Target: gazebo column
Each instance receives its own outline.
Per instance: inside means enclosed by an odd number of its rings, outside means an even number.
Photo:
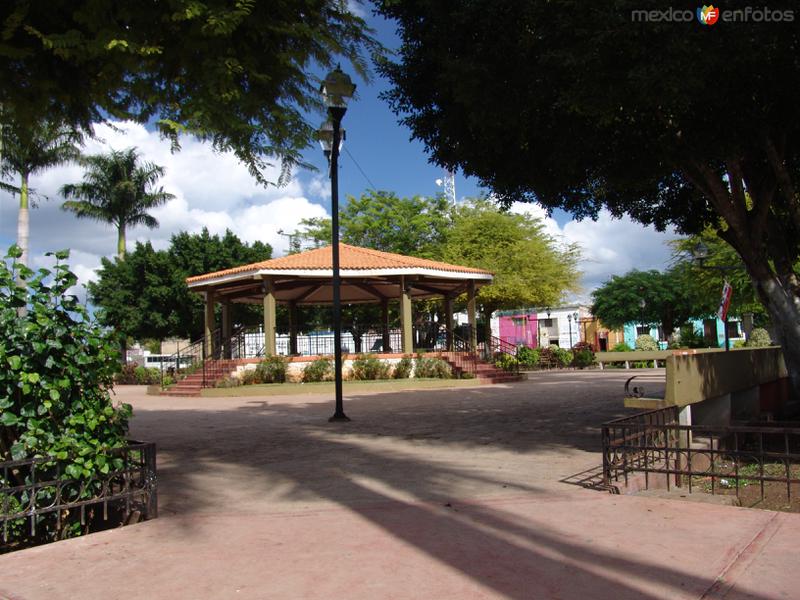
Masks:
[[[297,345],[297,339],[299,319],[298,308],[295,301],[290,301],[288,313],[289,315],[289,354],[294,355],[298,354]]]
[[[470,331],[470,337],[469,341],[470,351],[474,352],[477,351],[477,329],[476,306],[476,288],[474,280],[469,280],[467,291],[467,306],[468,320]]]
[[[263,299],[264,340],[264,352],[265,356],[276,355],[276,311],[275,288],[274,283],[271,278],[265,277],[262,284],[264,294]]]
[[[412,309],[411,298],[411,292],[410,285],[407,284],[404,276],[401,276],[400,281],[401,292],[400,303],[400,310],[402,334],[402,351],[406,354],[413,353]]]
[[[213,340],[213,333],[215,329],[214,292],[213,290],[207,290],[205,293],[204,331],[204,345],[205,357],[209,358],[213,356],[214,347]]]
[[[389,303],[388,299],[383,299],[381,304],[382,312],[381,318],[382,334],[382,346],[383,352],[389,352],[391,345],[389,325]]]
[[[454,335],[453,302],[453,298],[450,296],[445,296],[444,301],[444,310],[446,334],[446,350],[452,352],[454,349]]]
[[[221,317],[221,329],[222,337],[221,341],[223,353],[223,358],[227,359],[231,359],[231,339],[232,333],[231,310],[231,302],[227,300],[222,302]]]

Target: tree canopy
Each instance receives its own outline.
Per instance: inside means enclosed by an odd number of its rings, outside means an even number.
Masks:
[[[687,281],[680,269],[675,269],[664,272],[655,270],[645,271],[634,270],[622,275],[616,275],[592,292],[593,303],[592,313],[600,319],[605,326],[616,329],[621,329],[625,323],[633,322],[649,325],[657,324],[661,326],[666,336],[670,336],[674,330],[691,318],[712,313],[719,298],[719,290],[714,297],[714,307],[710,310],[697,306],[694,301],[694,294],[687,293]]]
[[[67,199],[62,205],[63,209],[73,213],[79,218],[87,218],[112,224],[118,229],[117,256],[123,258],[126,251],[126,231],[128,227],[143,225],[152,229],[158,227],[158,222],[148,211],[170,201],[174,196],[156,185],[165,172],[164,168],[148,162],[140,163],[136,147],[121,151],[113,150],[109,153],[82,157],[81,162],[86,169],[82,183],[62,185],[61,193]]]
[[[604,207],[617,217],[625,214],[661,229],[671,225],[686,234],[698,234],[710,225],[739,254],[776,328],[796,394],[800,397],[800,282],[795,266],[800,250],[800,202],[796,193],[800,176],[800,86],[792,84],[800,79],[800,32],[794,19],[723,19],[712,27],[695,22],[648,21],[635,15],[643,6],[634,0],[596,1],[588,8],[574,0],[450,3],[425,0],[398,2],[380,1],[378,10],[398,23],[401,45],[396,60],[380,67],[394,85],[385,96],[416,138],[423,141],[435,162],[478,177],[503,200],[536,200],[551,208],[562,208],[579,217],[595,217]],[[793,2],[770,3],[769,11],[797,10]]]
[[[189,133],[211,141],[216,149],[233,151],[259,181],[265,182],[263,171],[272,156],[281,159],[286,175],[290,166],[303,163],[300,152],[309,145],[316,125],[307,123],[306,114],[319,106],[315,73],[330,67],[339,59],[347,60],[363,77],[367,75],[365,54],[379,49],[362,19],[349,11],[342,0],[277,0],[265,3],[254,0],[175,0],[168,2],[57,0],[42,2],[11,0],[0,4],[0,21],[3,33],[0,49],[0,105],[13,112],[15,121],[26,128],[47,118],[89,131],[94,123],[110,118],[152,122],[177,144],[179,134]]]
[[[259,242],[246,244],[228,230],[224,236],[212,235],[205,229],[199,234],[180,233],[172,236],[169,249],[160,251],[155,250],[150,243],[137,243],[135,249],[120,260],[103,259],[98,280],[88,284],[89,300],[99,308],[98,317],[103,324],[114,327],[126,335],[140,340],[148,338],[161,339],[174,336],[197,338],[203,333],[203,300],[198,294],[190,292],[185,282],[186,277],[269,259],[272,253],[270,245]],[[244,323],[253,320],[251,307],[234,304],[232,316],[235,322]]]
[[[17,245],[22,253],[18,261],[27,266],[28,262],[30,219],[30,198],[33,191],[28,184],[31,176],[47,169],[77,160],[80,154],[79,147],[82,141],[82,136],[74,130],[49,120],[43,120],[24,127],[14,120],[0,128],[0,176],[18,176],[19,186],[4,185],[2,188],[14,194],[19,194],[18,233]],[[0,110],[0,124],[8,111]]]
[[[479,289],[478,299],[487,315],[496,310],[539,305],[555,304],[562,300],[565,292],[578,290],[579,274],[577,266],[579,252],[577,246],[562,244],[545,233],[542,222],[532,216],[501,211],[489,201],[480,200],[458,206],[455,210],[452,225],[448,231],[441,256],[443,260],[456,264],[486,269],[494,273],[494,282]]]

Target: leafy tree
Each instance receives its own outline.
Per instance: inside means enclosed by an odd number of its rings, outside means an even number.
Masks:
[[[411,198],[399,197],[393,192],[371,190],[357,198],[350,195],[340,212],[340,239],[344,243],[411,256],[427,258],[440,257],[443,241],[452,218],[450,205],[443,196],[433,198],[417,196]],[[305,246],[317,247],[331,243],[331,220],[327,218],[301,219],[301,228],[293,234],[299,238]]]
[[[171,237],[169,249],[162,251],[155,251],[150,243],[137,243],[136,248],[121,260],[103,259],[98,281],[88,283],[89,299],[99,308],[98,317],[102,323],[116,328],[135,339],[155,338],[160,339],[173,336],[199,338],[203,332],[203,301],[198,294],[190,292],[185,282],[186,277],[270,259],[272,251],[270,245],[259,242],[247,245],[229,230],[223,236],[211,235],[206,228],[199,234],[179,233]],[[261,312],[246,305],[233,304],[232,319],[239,323],[258,323],[261,318]]]
[[[3,43],[0,47],[0,104],[13,111],[23,131],[49,117],[87,130],[109,117],[153,123],[177,145],[178,134],[188,133],[211,141],[216,149],[233,151],[261,182],[269,157],[280,157],[288,174],[290,165],[303,164],[301,152],[310,143],[317,123],[309,125],[305,116],[319,104],[315,73],[329,68],[340,56],[351,63],[360,74],[366,75],[364,52],[379,49],[362,19],[350,12],[341,0],[210,1],[180,0],[146,3],[135,0],[118,0],[100,3],[90,0],[53,0],[45,3],[11,0],[0,4]]]
[[[716,307],[709,311],[695,305],[686,290],[687,280],[678,270],[660,272],[656,270],[644,271],[633,270],[621,276],[616,275],[592,292],[593,303],[592,311],[607,327],[619,329],[626,323],[659,324],[667,337],[671,336],[675,329],[693,317],[713,313]],[[644,307],[640,304],[644,299]]]
[[[676,264],[683,275],[685,291],[692,296],[692,301],[698,308],[698,315],[713,315],[717,310],[724,281],[728,280],[733,288],[729,312],[738,316],[748,312],[764,318],[765,310],[742,260],[732,247],[720,239],[713,228],[708,228],[699,234],[678,239],[672,242]],[[700,262],[692,256],[700,243],[708,249],[708,259]]]
[[[461,265],[486,269],[495,274],[493,284],[480,288],[477,299],[483,309],[486,340],[490,333],[490,316],[495,310],[516,308],[523,306],[556,304],[566,291],[577,290],[579,275],[577,268],[579,253],[575,245],[563,246],[544,232],[541,221],[530,216],[500,211],[487,200],[458,206],[441,256],[445,261]]]
[[[410,198],[400,198],[392,192],[378,191],[370,191],[357,198],[350,196],[340,216],[341,227],[344,241],[351,244],[405,255],[426,258],[436,258],[440,256],[443,242],[451,219],[449,202],[442,196],[434,198],[418,196]]]
[[[0,427],[0,461],[52,456],[56,460],[41,462],[42,479],[81,479],[83,486],[64,487],[62,500],[85,500],[97,492],[102,476],[123,465],[108,452],[124,445],[131,409],[129,405],[113,406],[109,393],[118,365],[114,348],[106,330],[90,320],[87,310],[68,292],[77,280],[64,263],[68,256],[67,252],[56,253],[57,263],[53,271],[41,268],[36,274],[19,262],[22,250],[13,246],[0,265]],[[37,523],[37,536],[50,541],[81,530],[79,512],[44,515]],[[0,475],[0,486],[24,485],[24,470],[8,469]],[[29,541],[30,528],[17,528],[11,523],[10,534],[13,541]],[[45,486],[37,491],[37,501],[54,500],[52,489]],[[13,507],[20,499],[12,495],[5,498]]]
[[[28,184],[31,176],[44,170],[76,160],[79,155],[78,147],[82,140],[81,136],[72,129],[48,120],[38,121],[24,126],[10,119],[10,115],[7,111],[0,111],[0,121],[9,121],[0,128],[1,139],[0,144],[0,173],[4,176],[18,176],[20,187],[4,186],[6,190],[19,195],[19,203],[17,245],[22,253],[19,259],[20,264],[28,265],[30,214],[30,198],[32,191]]]
[[[124,259],[126,248],[126,231],[129,226],[143,225],[151,229],[158,227],[158,221],[147,212],[175,198],[161,188],[154,189],[156,183],[164,174],[164,168],[150,163],[139,164],[139,155],[134,147],[123,151],[112,150],[109,154],[84,157],[81,161],[86,168],[83,183],[63,185],[61,194],[67,199],[61,207],[81,218],[86,218],[114,224],[118,233],[117,256]]]
[[[671,225],[684,234],[697,234],[710,226],[741,258],[777,331],[796,396],[800,397],[800,282],[795,265],[800,254],[800,204],[797,194],[800,171],[800,87],[786,83],[800,79],[800,34],[794,22],[730,20],[712,29],[695,23],[647,22],[634,18],[642,3],[630,0],[592,2],[590,11],[574,0],[520,3],[502,2],[445,3],[434,0],[383,1],[378,10],[397,21],[402,42],[397,61],[384,63],[381,68],[394,84],[386,96],[416,138],[424,142],[434,161],[478,177],[503,200],[536,200],[551,208],[563,208],[578,217],[594,217],[605,207],[616,217],[623,214],[661,229]],[[770,10],[797,9],[792,2],[771,3]]]

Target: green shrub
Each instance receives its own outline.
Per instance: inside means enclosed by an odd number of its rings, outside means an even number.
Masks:
[[[572,366],[579,368],[584,368],[592,366],[596,363],[595,354],[590,349],[585,348],[581,349],[573,350],[573,355]]]
[[[746,343],[746,347],[764,347],[772,345],[772,341],[768,332],[762,328],[754,328],[752,331]]]
[[[411,356],[403,356],[394,367],[393,375],[392,375],[394,379],[405,379],[410,377],[413,369],[413,361]]]
[[[632,351],[632,348],[624,342],[621,342],[617,344],[609,351],[614,352],[628,352]]]
[[[524,367],[535,367],[539,364],[540,354],[540,348],[532,348],[522,345],[517,348],[516,356],[520,365]]]
[[[5,260],[0,262],[0,430],[0,461],[17,460],[40,456],[53,456],[54,460],[37,465],[38,479],[78,479],[86,485],[73,486],[65,500],[86,500],[96,496],[104,474],[123,467],[122,459],[109,453],[113,449],[125,446],[131,407],[126,404],[114,406],[109,391],[120,366],[116,337],[90,319],[88,312],[68,290],[78,281],[63,262],[68,256],[68,252],[55,253],[57,263],[53,270],[41,269],[36,273],[15,261],[22,253],[13,245]],[[34,540],[29,527],[11,530],[11,543],[27,544],[78,535],[87,528],[80,524],[80,511],[54,512],[39,517]],[[0,486],[26,484],[22,471],[9,470],[5,475],[0,471]],[[47,501],[48,489],[43,488],[36,495]]]
[[[256,372],[262,383],[285,383],[286,377],[288,366],[288,358],[278,355],[269,355],[262,362],[257,365]]]
[[[352,361],[352,378],[358,380],[369,380],[388,379],[390,372],[391,366],[373,355],[367,354],[362,354]]]
[[[247,369],[243,371],[240,377],[240,381],[241,385],[256,385],[264,383],[260,373],[259,373],[257,368],[255,369]]]
[[[707,346],[703,336],[699,331],[695,330],[694,325],[688,324],[681,327],[679,336],[680,338],[679,342],[681,347],[688,348],[703,348]]]
[[[447,379],[452,377],[452,371],[450,365],[440,358],[426,357],[420,354],[416,358],[415,363],[414,376],[418,378],[438,378]]]
[[[505,353],[498,353],[495,355],[494,364],[495,366],[505,371],[512,371],[516,370],[519,364],[517,358],[512,355]]]
[[[658,343],[651,335],[647,334],[642,334],[637,337],[635,342],[635,346],[636,350],[643,351],[655,351],[659,350]]]
[[[134,385],[137,383],[136,370],[139,364],[135,363],[129,363],[122,366],[120,371],[114,375],[114,381],[116,384],[129,385]]]
[[[228,376],[217,382],[215,385],[216,388],[229,388],[238,387],[242,385],[242,381],[239,377],[233,376]]]
[[[302,373],[302,381],[305,383],[327,381],[333,379],[333,362],[330,358],[324,357],[319,357],[305,366]]]
[[[552,350],[557,360],[559,368],[563,368],[568,366],[572,363],[573,355],[571,351],[557,346],[551,346]]]

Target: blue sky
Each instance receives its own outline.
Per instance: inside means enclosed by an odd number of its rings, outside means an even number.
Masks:
[[[304,157],[318,168],[318,172],[298,171],[285,188],[257,187],[245,168],[230,154],[215,154],[209,146],[191,138],[183,140],[181,153],[171,154],[169,144],[147,127],[130,123],[116,123],[115,127],[97,126],[98,140],[89,141],[83,151],[89,154],[136,146],[145,159],[167,168],[161,184],[177,198],[153,213],[161,225],[155,230],[137,228],[128,232],[129,248],[137,241],[151,241],[156,248],[166,248],[172,234],[184,230],[196,233],[206,226],[213,233],[223,233],[227,227],[247,242],[259,240],[272,244],[276,255],[284,254],[288,240],[278,232],[292,232],[302,218],[330,215],[330,186],[325,159],[319,147],[309,148]],[[429,163],[422,144],[410,139],[410,131],[398,124],[398,118],[378,96],[388,85],[376,75],[370,84],[357,80],[358,92],[344,119],[347,138],[340,164],[340,197],[359,195],[371,186],[354,163],[354,159],[377,189],[393,191],[401,196],[434,195],[440,191],[435,182],[444,171]],[[603,213],[597,222],[576,222],[562,212],[549,217],[537,205],[516,205],[513,209],[542,219],[548,232],[562,242],[579,244],[583,251],[583,289],[578,298],[585,298],[591,290],[612,275],[633,269],[663,268],[669,262],[670,252],[664,242],[674,237],[671,233],[661,234],[625,219],[616,220]],[[115,254],[115,233],[109,225],[79,220],[61,210],[58,189],[64,184],[81,181],[81,169],[74,165],[52,169],[32,179],[32,185],[39,194],[38,207],[31,211],[31,260],[34,267],[48,264],[44,252],[71,248],[71,265],[82,283],[93,278],[102,257]],[[0,243],[5,248],[16,239],[17,200],[0,191]],[[390,49],[398,44],[393,25],[371,15],[365,15],[380,41]],[[482,192],[477,181],[456,174],[457,197],[473,197]],[[277,181],[277,168],[266,176]],[[315,117],[321,125],[323,116]]]

